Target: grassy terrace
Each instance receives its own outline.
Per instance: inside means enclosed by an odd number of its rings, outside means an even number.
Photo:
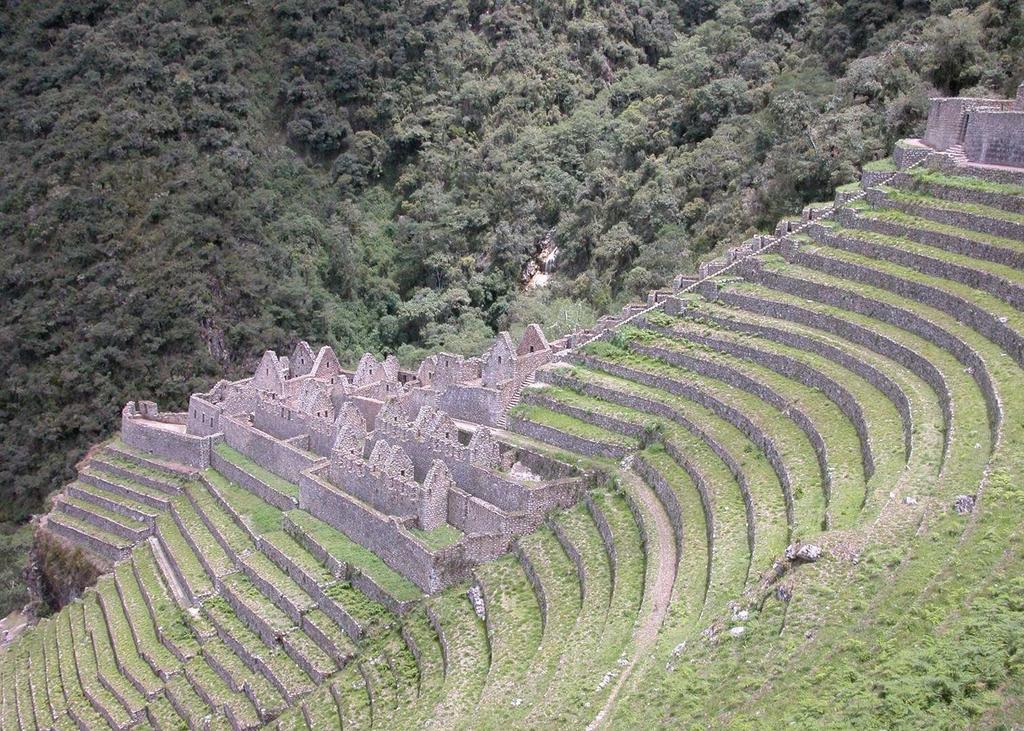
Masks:
[[[173,507],[181,522],[182,528],[189,536],[199,552],[205,565],[209,567],[215,577],[223,576],[235,570],[235,566],[233,558],[227,554],[221,545],[210,531],[186,496],[182,496],[175,499]],[[162,532],[164,527],[159,524],[165,521],[175,522],[169,517],[159,519],[158,526]]]
[[[729,307],[708,303],[700,308],[695,316],[699,319],[702,313],[711,313],[741,327],[749,325],[764,326],[814,340],[843,351],[849,356],[873,367],[890,378],[907,397],[910,404],[912,427],[911,437],[912,451],[941,449],[943,424],[943,419],[937,395],[928,384],[911,371],[900,364],[869,349],[820,330],[787,320],[780,320],[736,307]],[[738,334],[742,342],[757,342],[759,347],[779,352],[792,357],[802,357],[809,363],[822,368],[828,366],[836,376],[845,372],[830,361],[826,363],[812,353],[781,344],[767,336]],[[884,471],[886,447],[895,453],[896,447],[887,439],[876,450],[879,474]],[[878,425],[873,420],[870,426],[873,435],[881,429],[895,429],[893,424]],[[716,330],[716,336],[725,337],[728,330]],[[846,380],[847,385],[857,383],[852,380]]]
[[[1024,224],[1024,215],[1010,212],[1002,209],[979,204],[958,202],[922,193],[887,187],[881,187],[891,200],[959,212],[963,212],[1011,223]]]
[[[179,568],[189,589],[193,596],[204,596],[213,593],[214,589],[213,584],[205,569],[177,526],[169,516],[163,516],[157,520],[157,530],[169,556]]]
[[[514,417],[544,425],[572,435],[602,443],[620,446],[632,449],[637,448],[637,441],[628,437],[608,430],[534,404],[520,403],[510,413]]]
[[[788,531],[782,486],[763,452],[738,429],[705,407],[663,390],[647,386],[600,371],[584,367],[576,367],[565,372],[579,382],[602,386],[626,394],[638,396],[667,405],[696,425],[729,452],[742,474],[746,476],[757,531],[752,562],[755,569],[766,566],[787,543]],[[662,433],[670,435],[678,445],[688,445],[694,438],[672,421],[662,426]],[[697,529],[704,524],[701,516]]]
[[[302,510],[295,510],[287,512],[287,517],[302,531],[310,535],[336,559],[357,569],[368,576],[399,601],[414,600],[422,597],[422,592],[410,581],[392,569],[372,552],[353,541],[339,531]]]
[[[403,628],[411,636],[420,655],[421,669],[419,676],[418,694],[422,700],[433,705],[440,697],[440,692],[444,682],[444,660],[440,643],[436,634],[422,608],[417,608],[403,617]]]
[[[672,487],[682,511],[684,545],[681,549],[677,592],[679,599],[671,613],[673,621],[686,622],[699,617],[709,586],[733,598],[742,588],[750,562],[744,501],[738,483],[721,459],[698,437],[673,422],[632,409],[582,395],[564,388],[546,386],[538,392],[561,403],[627,421],[646,428],[672,444],[699,468],[708,481],[716,537],[715,556],[710,556],[703,507],[696,487],[691,478],[659,444],[649,447],[640,453],[648,463],[663,476]],[[765,533],[775,532],[778,539],[771,548],[777,554],[785,544],[785,520],[783,512],[780,521],[765,524]],[[772,554],[765,550],[762,558],[767,562]],[[710,574],[715,574],[710,585],[708,580]]]
[[[872,550],[868,564],[871,568],[864,572],[868,575],[856,579],[849,585],[848,596],[835,596],[821,586],[822,597],[827,596],[831,607],[848,600],[851,608],[862,612],[867,609],[863,599],[857,597],[872,596],[872,590],[885,591],[886,587],[895,586],[891,572],[889,561],[896,556],[902,555],[902,551],[889,547],[880,546],[877,551]],[[745,665],[741,671],[736,668],[735,661],[731,662],[720,653],[714,653],[714,662],[710,656],[707,663],[701,662],[699,682],[711,684],[726,683],[732,688],[736,677],[746,679],[757,677],[760,668],[768,672],[771,665],[758,663],[753,669]],[[963,454],[966,450],[970,458],[970,453],[977,455],[979,450],[969,435],[964,438],[954,441],[954,450],[959,456],[954,455],[947,467],[945,478],[935,488],[946,484],[945,490],[955,489],[954,485],[970,484],[980,473],[980,466],[976,461],[977,469],[972,473],[970,468],[971,460],[965,461]],[[957,423],[964,429],[962,419],[966,416],[965,412],[973,409],[974,414],[983,420],[983,408],[979,402],[980,398],[976,395],[972,398],[958,398]],[[786,645],[772,650],[768,657],[788,657],[801,644],[799,632],[787,632],[782,637],[790,636],[793,640],[791,645],[784,641],[780,644]],[[834,631],[849,633],[862,633],[868,629],[861,623],[853,622],[849,627],[841,621],[830,626],[834,628],[843,628]],[[893,617],[894,623],[919,622],[927,615],[923,612],[913,612],[912,616],[901,618]],[[973,384],[962,379],[958,383],[952,382],[960,396],[964,390],[970,391]],[[913,486],[929,490],[933,489],[934,479],[920,479]],[[811,662],[807,663],[800,661],[789,665],[811,673],[815,665]],[[677,676],[673,681],[672,693],[681,693],[686,685],[685,681],[680,681]],[[856,647],[855,651],[861,653],[870,646],[862,642],[859,636],[857,641],[852,643],[851,647]],[[953,593],[957,596],[946,598],[939,602],[951,607],[956,601],[956,597],[963,596],[963,591]],[[651,690],[651,696],[670,691],[666,687],[655,685]],[[781,682],[792,676],[774,678],[780,687],[772,686],[773,692],[785,692],[781,687]],[[736,661],[741,661],[744,657],[749,662],[754,655],[752,649],[752,653],[738,653]],[[907,335],[905,340],[908,344],[926,346],[917,339]],[[840,683],[845,687],[851,687],[861,680],[844,680]],[[920,569],[922,578],[930,574],[927,564]],[[794,622],[799,615],[790,608],[790,622]],[[820,643],[821,647],[834,648],[843,644]],[[897,606],[906,606],[905,600],[890,605],[894,611]],[[878,622],[878,627],[890,627],[889,623],[884,620]],[[941,548],[929,552],[936,556],[947,549]],[[807,713],[809,708],[797,708],[797,719],[800,713]],[[760,705],[761,712],[772,711],[770,706]],[[942,535],[941,524],[935,526],[937,535]],[[837,665],[835,660],[829,660],[830,669]],[[978,436],[983,436],[986,430],[978,429]],[[921,539],[925,545],[935,539]],[[840,663],[847,671],[850,667],[848,663]],[[885,606],[885,601],[875,602],[881,606]],[[793,714],[795,710],[791,707],[787,712]],[[947,545],[941,541],[937,543],[943,547]],[[891,537],[896,534],[886,533],[886,537]],[[1000,365],[1005,364],[1007,359],[1002,359]],[[934,598],[939,600],[939,595],[933,593]],[[951,536],[956,537],[958,532],[954,531]],[[760,717],[759,723],[764,723],[764,718]],[[950,376],[954,375],[955,370],[950,370]],[[756,633],[750,641],[756,641]],[[908,643],[907,647],[912,647],[914,643]],[[835,673],[829,673],[830,677],[835,677]],[[912,651],[904,651],[903,654],[908,654]],[[907,485],[902,485],[906,488],[912,488]],[[815,602],[811,602],[808,606],[812,606]],[[776,714],[781,709],[775,709]],[[867,713],[862,708],[861,713]],[[884,325],[879,328],[885,330]],[[769,633],[773,638],[774,633]]]
[[[723,389],[720,382],[668,364],[663,361],[624,350],[609,343],[597,343],[591,346],[592,352],[600,358],[599,367],[605,362],[628,367],[711,393],[720,401],[743,413],[774,441],[792,481],[793,515],[793,532],[795,536],[811,535],[820,531],[824,518],[824,495],[817,460],[808,438],[791,420],[779,417],[779,412],[751,394],[735,389]]]
[[[788,658],[787,673],[771,673],[769,665],[744,662],[756,658],[766,639],[752,633],[742,653],[731,647],[709,652],[691,679],[731,692],[748,684],[760,691],[760,703],[729,708],[717,706],[718,718],[735,724],[752,723],[756,711],[758,724],[798,724],[842,703],[844,717],[857,726],[876,725],[879,714],[900,714],[906,725],[925,726],[938,720],[930,714],[942,713],[946,723],[966,723],[994,700],[989,694],[964,693],[976,681],[991,689],[1008,680],[1006,639],[1016,615],[1006,603],[1008,592],[1018,591],[1019,552],[1005,553],[1006,544],[1019,544],[1019,523],[1010,514],[1021,495],[1008,476],[1020,471],[1021,439],[1021,400],[1018,389],[1019,371],[976,335],[963,334],[987,359],[999,386],[1009,418],[983,494],[984,507],[973,522],[947,512],[932,514],[922,530],[877,532],[862,559],[847,581],[822,581],[816,588],[818,602],[854,608],[861,621],[834,621],[818,631],[815,641],[802,648],[795,633],[786,632],[765,659]],[[978,483],[981,469],[972,472],[956,465],[938,482],[918,480],[915,487],[946,499],[955,491]],[[916,667],[918,662],[942,674],[956,668],[958,682],[950,691],[953,702],[938,700],[938,708],[926,701],[938,692],[927,678],[911,678],[897,670]],[[770,699],[787,697],[803,673],[816,673],[830,690],[796,704],[772,704]],[[671,690],[681,695],[693,684],[677,678]],[[966,632],[971,638],[971,651],[964,655]],[[915,640],[927,634],[931,639],[924,647]],[[755,681],[752,676],[766,669],[770,674]],[[912,553],[913,561],[901,563],[900,558]],[[966,578],[989,577],[979,582]],[[871,597],[870,604],[856,597]]]
[[[96,650],[97,668],[98,674],[102,677],[104,685],[110,687],[115,691],[118,698],[124,701],[130,715],[134,715],[142,711],[146,704],[145,698],[119,670],[110,636],[101,610],[96,592],[88,592],[83,598],[84,625],[88,635],[92,637]]]
[[[343,724],[343,728],[370,729],[372,718],[370,700],[365,683],[354,663],[345,669],[333,683],[332,688]]]
[[[214,449],[218,455],[272,488],[282,493],[295,498],[298,498],[298,486],[265,469],[244,455],[231,448],[225,443],[221,442],[215,445]]]
[[[178,487],[183,487],[191,482],[190,477],[172,469],[161,469],[147,464],[147,462],[161,462],[151,455],[143,453],[125,444],[119,437],[110,442],[109,446],[113,448],[101,452],[99,456],[101,461],[119,466],[156,481]]]
[[[281,529],[282,511],[266,502],[259,497],[232,482],[215,470],[209,468],[203,472],[204,477],[212,484],[214,489],[229,503],[255,533],[261,534]]]
[[[64,613],[74,643],[75,661],[82,687],[95,702],[114,718],[117,724],[126,724],[130,719],[130,712],[100,681],[98,664],[93,645],[86,628],[82,602],[78,601],[69,606],[69,611]],[[104,658],[104,662],[109,662],[111,658]]]
[[[986,244],[1015,251],[1024,250],[1024,242],[1016,240],[964,229],[912,215],[892,208],[878,207],[873,206],[865,200],[861,199],[849,205],[858,215],[871,219],[900,224],[916,229],[958,237],[967,241]]]
[[[948,279],[921,274],[911,269],[887,262],[868,258],[836,249],[823,247],[811,249],[817,254],[855,263],[888,274],[903,278],[912,277],[916,281],[943,291],[978,305],[987,312],[999,318],[1002,323],[1019,334],[1024,332],[1024,313],[1009,305],[995,296],[982,292]],[[977,340],[978,334],[947,315],[966,334],[965,341]],[[974,348],[980,353],[982,349]]]
[[[831,496],[828,506],[833,525],[839,528],[851,525],[855,520],[863,504],[867,488],[861,457],[860,439],[853,424],[840,409],[821,392],[754,362],[723,353],[686,341],[684,336],[677,338],[662,337],[650,331],[631,332],[634,342],[688,355],[704,362],[716,363],[738,372],[770,388],[785,399],[787,404],[799,407],[812,422],[826,444],[832,481]]]
[[[55,511],[48,514],[47,519],[49,523],[59,524],[67,527],[94,538],[115,548],[127,548],[132,545],[132,541],[98,527],[89,522],[65,513]]]
[[[160,576],[160,570],[147,543],[137,548],[132,555],[132,562],[143,593],[149,597],[157,630],[162,638],[186,656],[190,656],[199,653],[199,644],[189,622],[187,613],[172,600]]]
[[[301,695],[311,692],[315,686],[303,670],[280,647],[262,649],[265,645],[260,637],[243,623],[224,599],[218,596],[204,602],[203,610],[215,625],[244,647],[252,648],[267,665],[271,676],[275,681],[275,687],[282,686],[292,694]]]
[[[486,684],[480,699],[480,706],[493,705],[505,707],[521,694],[520,684],[524,678],[542,638],[541,612],[537,599],[520,563],[514,555],[506,555],[477,569],[477,575],[484,586],[491,654],[491,661]]]
[[[990,440],[985,403],[977,385],[958,360],[949,353],[931,342],[895,326],[848,311],[813,302],[755,285],[741,285],[742,292],[771,300],[795,304],[810,310],[841,317],[900,342],[925,357],[940,370],[950,391],[953,404],[953,435],[945,467],[947,471],[979,472],[986,459]],[[847,288],[860,293],[869,292],[879,299],[904,306],[940,323],[953,333],[963,334],[966,329],[942,314],[928,308],[917,310],[915,304],[884,291],[844,282],[801,267],[785,264],[779,259],[773,259],[771,266],[796,276],[823,283],[831,287]],[[926,466],[933,475],[939,471],[940,454],[933,452]]]
[[[677,326],[684,331],[695,331],[705,335],[711,334],[718,340],[754,348],[765,353],[781,355],[809,366],[841,385],[854,396],[863,411],[876,468],[876,474],[884,474],[886,470],[902,464],[905,452],[901,446],[903,431],[899,411],[886,395],[864,378],[827,358],[805,349],[789,346],[765,336],[734,332],[716,325],[709,325],[702,318],[705,314],[717,317],[732,318],[735,313],[733,309],[710,303],[702,303],[696,311],[688,314],[686,320],[676,320]],[[869,364],[899,383],[888,371],[894,367],[890,361],[883,364],[871,357]],[[863,362],[867,355],[859,349],[856,358]]]
[[[962,176],[952,175],[945,172],[923,167],[919,167],[908,171],[916,182],[939,185],[970,190],[1016,196],[1024,196],[1024,186],[997,182],[977,177],[966,175]]]
[[[121,514],[91,502],[71,497],[67,495],[62,495],[60,501],[68,505],[95,516],[103,520],[119,525],[129,530],[138,531],[144,531],[147,527],[145,523],[125,516]],[[91,523],[93,518],[84,519]]]
[[[408,530],[415,538],[428,548],[434,551],[442,549],[457,542],[463,538],[464,534],[458,529],[447,523],[429,531],[425,531],[415,527],[409,527]]]
[[[203,655],[210,665],[222,668],[229,674],[234,687],[241,688],[245,685],[249,687],[256,700],[256,708],[266,713],[275,713],[284,707],[284,700],[274,686],[263,676],[250,670],[238,656],[220,638],[207,640],[203,645]]]
[[[619,650],[629,639],[628,628],[623,629],[620,636],[606,630],[606,617],[612,592],[611,569],[599,533],[585,506],[581,504],[555,517],[566,536],[579,552],[583,562],[586,590],[578,615],[570,628],[564,632],[562,656],[563,665],[577,669],[574,673],[556,672],[544,681],[545,693],[526,709],[528,716],[520,723],[525,726],[538,727],[552,724],[566,726],[573,724],[564,709],[572,709],[579,715],[594,689],[599,685],[604,668],[613,665]],[[549,626],[553,626],[554,614],[549,611]]]
[[[425,714],[433,716],[440,727],[453,724],[457,719],[466,718],[476,707],[487,678],[491,660],[489,643],[484,623],[476,615],[466,595],[467,586],[463,585],[452,589],[428,601],[437,615],[448,645],[448,670],[442,699],[432,709],[424,709]]]
[[[1024,273],[1020,269],[971,256],[966,256],[937,247],[917,243],[905,237],[890,236],[853,228],[845,228],[834,222],[825,223],[834,233],[845,237],[862,240],[877,245],[897,249],[943,261],[996,276],[1016,285],[1024,284]]]
[[[708,528],[698,493],[689,475],[658,445],[653,445],[641,453],[646,462],[670,485],[680,504],[683,526],[683,542],[679,549],[679,562],[675,588],[675,597],[666,621],[667,626],[682,626],[694,621],[708,603],[716,604],[719,591],[727,591],[731,599],[741,591],[749,565],[749,554],[746,547],[745,518],[741,507],[738,514],[734,506],[721,507],[716,503],[712,508],[712,534],[715,538],[713,551],[708,539]]]

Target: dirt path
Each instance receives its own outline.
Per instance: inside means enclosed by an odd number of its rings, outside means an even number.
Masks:
[[[676,575],[676,550],[674,534],[668,517],[661,503],[651,489],[631,470],[626,469],[621,472],[624,488],[642,510],[649,539],[654,537],[654,573],[648,572],[644,599],[645,613],[633,635],[634,650],[628,662],[622,669],[604,705],[586,730],[593,731],[605,724],[626,681],[630,676],[638,659],[653,647],[660,628],[666,616],[671,599]]]

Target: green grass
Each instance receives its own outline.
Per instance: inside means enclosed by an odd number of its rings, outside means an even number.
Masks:
[[[430,531],[425,531],[415,527],[411,527],[407,529],[414,537],[430,549],[434,551],[440,550],[461,540],[464,536],[463,532],[449,524],[446,523]]]
[[[534,404],[520,403],[510,413],[514,417],[544,425],[572,435],[602,443],[630,448],[635,448],[636,441],[625,436]]]
[[[522,694],[522,687],[532,659],[540,644],[542,623],[540,606],[534,592],[519,561],[511,554],[477,568],[476,574],[484,588],[491,653],[491,664],[486,683],[480,698],[480,704],[506,706]]]
[[[214,488],[248,524],[255,533],[262,534],[280,529],[282,511],[274,506],[267,503],[259,497],[232,482],[215,470],[211,468],[204,471],[204,475]]]
[[[287,512],[287,517],[301,530],[310,535],[336,559],[357,569],[371,578],[386,591],[400,601],[416,600],[422,597],[422,592],[411,582],[385,564],[376,554],[353,541],[336,529],[301,510],[295,510]]]
[[[978,177],[968,175],[958,176],[926,168],[918,168],[909,171],[915,180],[921,183],[941,185],[956,188],[1014,196],[1024,196],[1024,186],[997,182]]]
[[[883,189],[891,200],[944,209],[959,212],[963,212],[1016,224],[1024,224],[1024,215],[1009,212],[1002,209],[973,203],[956,202],[917,192],[884,187]]]
[[[864,172],[895,172],[897,169],[895,164],[891,157],[888,157],[866,163],[862,168]]]
[[[867,218],[900,224],[913,228],[943,234],[1007,249],[1020,250],[1024,244],[1016,240],[973,231],[915,216],[896,209],[871,206],[867,201],[861,200],[849,205],[860,215]]]
[[[213,447],[216,453],[223,458],[272,488],[284,494],[294,498],[298,498],[298,487],[294,484],[260,466],[248,457],[233,449],[224,442],[220,442]]]

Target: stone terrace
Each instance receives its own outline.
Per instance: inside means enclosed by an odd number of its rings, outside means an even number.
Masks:
[[[344,371],[330,350],[299,343],[287,358],[268,350],[252,377],[194,395],[185,414],[164,414],[148,401],[125,406],[121,436],[96,449],[40,526],[112,568],[86,595],[11,643],[0,666],[0,728],[255,727],[272,721],[280,728],[571,726],[620,722],[615,701],[635,681],[655,693],[659,676],[685,662],[689,644],[742,630],[748,607],[802,637],[815,608],[792,592],[785,574],[898,502],[907,525],[918,525],[926,513],[981,500],[989,471],[1021,429],[1019,383],[1024,362],[1024,170],[972,153],[949,119],[971,131],[981,106],[938,99],[924,139],[900,142],[892,159],[869,166],[857,185],[701,267],[701,273],[553,344],[533,325],[517,345],[504,333],[480,359],[438,353],[412,373],[365,355],[354,372]],[[1016,114],[1022,99],[999,103]]]

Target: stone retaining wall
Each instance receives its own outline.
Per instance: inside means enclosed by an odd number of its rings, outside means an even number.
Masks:
[[[788,469],[773,439],[745,413],[719,400],[708,391],[674,379],[606,361],[582,354],[572,356],[572,361],[589,367],[688,399],[708,409],[740,431],[765,454],[780,482],[786,507],[787,523],[792,526],[794,518],[792,484]],[[643,400],[632,397],[639,408]]]
[[[588,456],[598,456],[617,460],[625,457],[629,450],[623,446],[605,443],[569,434],[548,426],[514,417],[509,419],[509,430],[552,445],[568,451]]]
[[[644,327],[669,337],[678,337],[714,350],[748,360],[767,368],[786,378],[793,379],[810,388],[820,391],[841,410],[854,427],[858,436],[865,479],[869,479],[874,474],[875,466],[868,430],[861,405],[849,390],[813,367],[791,357],[722,339],[704,336],[693,332],[678,333],[668,328],[663,328],[646,323]],[[811,224],[820,228],[820,224]]]
[[[987,404],[990,428],[994,439],[1002,418],[1002,409],[986,366],[980,356],[964,342],[927,320],[907,310],[850,291],[821,287],[815,283],[764,270],[759,267],[747,267],[746,275],[759,284],[810,300],[821,302],[829,306],[856,312],[908,331],[949,352],[967,368],[982,392]],[[837,328],[836,333],[852,332],[856,327],[839,318],[814,314],[820,328]],[[888,352],[902,356],[908,349],[903,346],[892,348],[888,344],[894,342],[865,328],[860,328],[870,335],[864,344],[877,343]],[[939,375],[944,389],[947,417],[947,445],[952,432],[952,405],[948,389]],[[924,362],[937,373],[936,368],[925,359],[920,357],[910,363]]]
[[[297,484],[303,471],[322,464],[326,464],[327,460],[299,450],[253,427],[241,419],[225,416],[222,419],[224,439],[228,445],[262,467],[290,482]]]
[[[578,549],[572,542],[561,525],[557,520],[548,519],[547,524],[564,552],[573,564],[575,568],[580,590],[580,598],[581,604],[585,599],[587,591],[586,584],[586,575],[585,568],[582,557]]]
[[[708,433],[699,427],[676,409],[662,402],[618,391],[594,384],[572,379],[552,371],[547,371],[541,376],[542,380],[617,404],[659,416],[678,424],[696,436],[713,451],[726,466],[739,485],[744,502],[748,529],[748,542],[753,543],[754,518],[753,505],[747,477],[731,452]]]
[[[58,523],[51,521],[47,521],[45,529],[50,532],[67,540],[91,552],[97,556],[116,562],[125,558],[130,554],[130,548],[122,548],[115,546],[71,526]]]
[[[629,347],[631,351],[657,359],[679,367],[685,368],[748,392],[776,409],[784,416],[793,422],[807,437],[816,456],[827,505],[831,496],[831,474],[828,468],[828,453],[827,446],[813,422],[803,410],[794,405],[770,387],[733,368],[717,362],[694,357],[680,352],[630,342]]]
[[[672,526],[676,549],[676,560],[673,566],[673,581],[678,569],[678,565],[681,558],[684,545],[684,530],[681,507],[674,490],[667,480],[640,455],[635,455],[633,459],[632,468],[653,491],[664,508]]]
[[[544,586],[527,554],[522,549],[521,545],[517,542],[514,547],[513,550],[522,567],[528,581],[536,598],[541,613],[542,635],[545,631],[547,625],[548,603]],[[486,615],[490,616],[489,610]]]
[[[924,283],[899,277],[879,270],[805,251],[798,247],[783,247],[782,254],[790,261],[852,281],[882,288],[901,296],[942,311],[966,326],[977,331],[1002,348],[1019,366],[1024,367],[1024,338],[994,315],[962,297]]]
[[[287,511],[298,507],[298,501],[293,497],[274,488],[222,456],[214,450],[211,455],[212,467],[230,481],[238,485],[259,497],[265,502],[283,511]]]
[[[162,428],[137,415],[134,402],[129,402],[122,412],[121,437],[126,444],[136,449],[155,454],[185,465],[201,468],[209,466],[211,442],[209,437],[200,437]]]
[[[826,342],[791,331],[719,316],[713,313],[701,312],[700,316],[702,320],[711,322],[717,327],[735,332],[756,335],[785,346],[809,352],[832,361],[849,371],[859,376],[876,388],[890,400],[900,415],[903,427],[905,458],[909,460],[913,430],[913,421],[910,402],[901,386],[875,367]]]
[[[1024,270],[1024,251],[1010,248],[1011,241],[1007,247],[986,243],[972,238],[920,228],[897,222],[873,218],[863,215],[852,209],[841,209],[834,218],[846,228],[858,229],[888,236],[902,238],[964,256],[969,256]]]
[[[617,551],[612,531],[606,517],[597,505],[590,494],[585,494],[583,499],[587,510],[598,531],[608,560],[610,579],[610,592],[614,593],[616,581],[617,563]]]
[[[893,173],[885,182],[886,185],[913,192],[924,193],[932,197],[954,202],[980,205],[1004,210],[1013,213],[1024,213],[1024,197],[1013,194],[929,181],[904,172]],[[865,184],[865,188],[875,186]]]
[[[883,191],[872,189],[867,192],[867,199],[873,206],[894,209],[920,218],[924,218],[939,223],[995,236],[1024,241],[1024,224],[986,216],[962,210],[956,210],[932,206],[926,204],[894,199]]]
[[[927,275],[951,280],[990,294],[1004,301],[1017,309],[1024,309],[1024,288],[1005,278],[989,272],[903,249],[897,246],[891,246],[836,232],[826,226],[814,225],[807,230],[816,242],[873,259],[890,262],[913,269]]]
[[[964,152],[967,158],[972,161],[987,164],[1017,167],[1024,167],[1024,111],[1010,111],[978,110],[970,113],[963,144]]]

